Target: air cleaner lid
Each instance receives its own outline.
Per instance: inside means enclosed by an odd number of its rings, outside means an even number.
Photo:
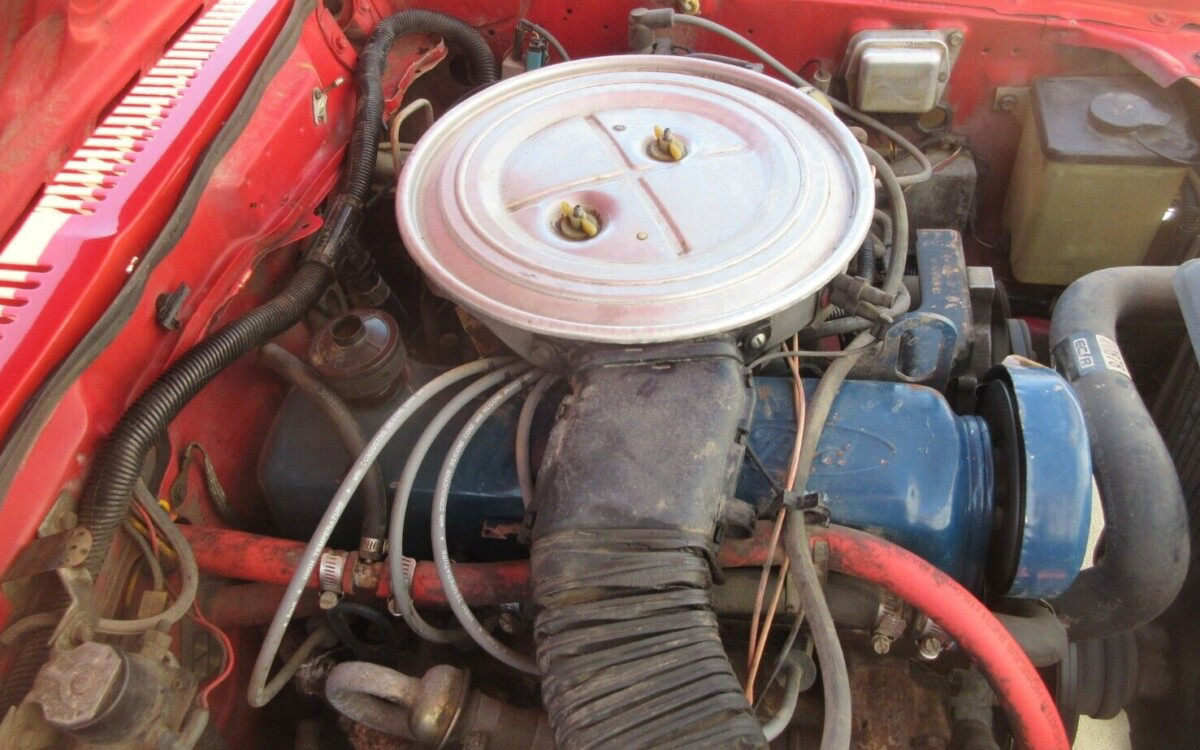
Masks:
[[[872,178],[859,145],[844,125],[807,95],[759,74],[719,63],[661,56],[618,56],[558,64],[496,84],[446,113],[418,143],[404,167],[397,199],[398,222],[409,252],[439,289],[488,320],[559,338],[623,344],[674,341],[739,329],[806,300],[845,267],[867,233],[874,204]]]

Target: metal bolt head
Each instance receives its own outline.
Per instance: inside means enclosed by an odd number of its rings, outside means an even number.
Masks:
[[[500,614],[498,624],[499,628],[506,634],[513,634],[518,632],[522,629],[520,619],[516,613],[509,611],[505,611]]]
[[[1000,97],[998,104],[1000,109],[1004,111],[1011,111],[1015,109],[1017,105],[1017,97],[1011,94]]]
[[[57,526],[60,531],[66,531],[75,528],[78,524],[78,517],[76,513],[69,511],[64,511],[59,516],[57,520]]]
[[[927,635],[921,639],[918,645],[918,652],[922,659],[931,661],[937,659],[940,655],[943,649],[943,645],[940,639],[932,635]]]
[[[892,639],[885,635],[877,633],[873,636],[871,641],[872,647],[875,653],[881,655],[887,654],[890,651]]]
[[[954,31],[948,35],[947,41],[950,46],[957,47],[963,43],[964,39],[962,32]]]
[[[56,652],[38,673],[29,696],[30,700],[41,704],[44,718],[54,726],[66,730],[85,725],[107,710],[118,691],[125,667],[121,654],[111,646],[89,641],[69,651]]]
[[[535,341],[530,345],[528,356],[530,361],[534,364],[543,367],[549,366],[555,362],[557,358],[557,353],[554,346],[547,342],[543,341]]]
[[[753,350],[759,350],[766,346],[768,339],[766,332],[758,332],[749,339],[747,343],[748,347]]]
[[[337,606],[340,600],[340,596],[336,592],[330,591],[323,591],[320,595],[318,603],[321,610],[330,610]]]

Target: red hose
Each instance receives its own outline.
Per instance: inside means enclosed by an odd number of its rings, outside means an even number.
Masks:
[[[975,661],[986,677],[1008,715],[1019,744],[1030,750],[1069,750],[1070,745],[1054,701],[1041,678],[1021,648],[1004,627],[978,599],[948,576],[919,557],[879,537],[842,527],[812,531],[812,542],[825,542],[829,549],[829,564],[832,569],[881,586],[927,615],[946,631]]]
[[[881,586],[933,619],[977,662],[1007,712],[1021,746],[1034,750],[1070,750],[1067,737],[1052,697],[1020,646],[984,605],[958,583],[916,555],[881,538],[842,527],[811,530],[812,543],[824,542],[829,547],[829,566],[834,570]],[[184,526],[179,527],[189,539],[202,572],[245,580],[281,585],[289,582],[304,543],[212,528]],[[528,598],[529,562],[524,560],[499,563],[459,564],[455,573],[469,603],[482,605]],[[722,567],[761,566],[767,555],[771,524],[762,524],[752,539],[724,542],[717,557]],[[445,595],[431,563],[419,563],[413,586],[414,599],[422,606],[445,606]],[[382,576],[376,593],[386,597],[389,582]]]

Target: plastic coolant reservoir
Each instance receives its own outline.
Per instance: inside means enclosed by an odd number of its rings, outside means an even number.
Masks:
[[[1195,159],[1195,144],[1187,130],[1187,115],[1177,97],[1144,79],[1132,77],[1069,77],[1038,80],[1034,85],[1008,193],[1005,221],[1012,234],[1012,268],[1016,279],[1029,283],[1066,285],[1089,272],[1103,268],[1141,264],[1187,172],[1186,160]]]
[[[490,325],[512,348],[528,356],[534,339],[615,344],[664,343],[769,325],[771,341],[779,341],[810,320],[815,294],[849,262],[867,232],[874,205],[873,183],[862,149],[842,123],[808,95],[753,71],[696,59],[625,55],[558,64],[493,85],[448,112],[421,138],[404,167],[397,196],[397,216],[405,246],[434,286]]]

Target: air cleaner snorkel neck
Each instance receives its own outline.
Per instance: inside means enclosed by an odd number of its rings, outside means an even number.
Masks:
[[[743,456],[754,398],[738,347],[730,338],[692,343],[593,351],[577,360],[570,377],[574,389],[550,437],[536,492],[532,573],[537,614],[535,632],[544,696],[560,748],[628,743],[642,747],[663,744],[724,747],[765,747],[765,740],[724,652],[709,598],[714,572],[712,561]],[[608,720],[593,726],[592,718],[607,705],[620,706]],[[675,701],[679,707],[662,712],[660,701]]]

